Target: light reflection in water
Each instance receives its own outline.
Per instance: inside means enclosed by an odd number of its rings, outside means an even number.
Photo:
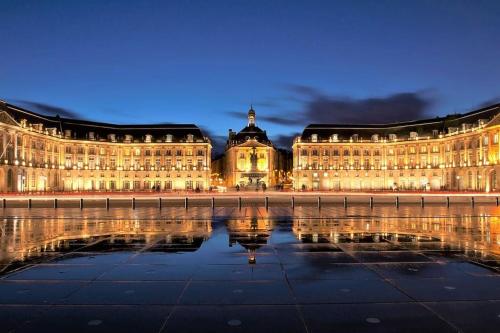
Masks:
[[[119,251],[135,251],[146,248],[150,251],[171,252],[180,253],[198,251],[205,241],[211,238],[215,229],[227,235],[229,240],[228,247],[241,246],[246,250],[249,264],[257,261],[259,252],[266,246],[274,246],[272,237],[292,236],[297,244],[332,244],[347,248],[354,246],[368,250],[394,250],[400,248],[419,250],[458,251],[475,260],[497,261],[500,254],[500,233],[499,208],[490,206],[485,208],[456,207],[452,208],[407,206],[397,210],[393,207],[383,206],[372,209],[353,206],[346,210],[340,207],[325,208],[319,211],[313,207],[301,207],[294,210],[279,208],[266,210],[254,207],[224,209],[215,211],[208,208],[200,208],[187,211],[177,210],[159,213],[153,210],[138,211],[122,210],[108,212],[97,210],[73,213],[82,215],[74,219],[69,212],[64,218],[65,211],[58,217],[34,217],[24,210],[16,211],[17,217],[5,217],[1,221],[0,263],[2,270],[78,250],[82,252]]]

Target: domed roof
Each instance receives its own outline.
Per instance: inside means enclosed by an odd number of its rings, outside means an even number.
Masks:
[[[256,126],[245,126],[241,131],[236,134],[234,138],[236,141],[243,142],[248,140],[249,139],[254,139],[260,142],[266,143],[270,141],[267,136],[266,132]]]
[[[245,142],[250,139],[253,139],[261,143],[266,143],[264,144],[272,145],[271,141],[269,140],[265,131],[259,128],[255,123],[256,115],[255,111],[252,106],[251,106],[248,112],[248,125],[241,130],[229,139],[234,142],[239,143]]]

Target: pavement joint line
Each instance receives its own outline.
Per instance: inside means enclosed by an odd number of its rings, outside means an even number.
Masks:
[[[396,284],[395,284],[393,280],[390,279],[383,276],[380,272],[373,268],[368,266],[369,265],[365,265],[365,267],[371,270],[376,274],[378,275],[385,281],[395,289],[397,290],[413,301],[421,306],[438,318],[449,326],[457,332],[464,332],[460,329],[454,324],[442,316],[431,308],[421,302],[410,295]]]
[[[161,332],[167,327],[168,323],[169,320],[174,313],[177,309],[177,308],[180,304],[181,300],[184,295],[184,294],[191,283],[193,278],[194,272],[190,277],[185,283],[184,286],[176,300],[176,303],[173,305],[171,310],[165,319],[160,328],[158,332],[160,333]]]
[[[279,258],[278,249],[274,248],[275,253],[278,258],[281,269],[282,270],[286,286],[288,287],[288,290],[294,301],[294,305],[298,315],[299,319],[304,327],[306,333],[309,333],[309,328],[306,321],[297,297],[290,282],[287,272],[283,263]]]

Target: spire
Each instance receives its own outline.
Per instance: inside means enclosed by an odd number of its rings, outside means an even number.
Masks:
[[[256,118],[254,109],[252,104],[248,112],[248,126],[255,126],[255,118]]]

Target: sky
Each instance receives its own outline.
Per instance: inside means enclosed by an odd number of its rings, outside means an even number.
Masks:
[[[256,111],[257,123],[280,146],[291,146],[291,138],[310,123],[377,123],[401,121],[465,112],[500,101],[500,1],[395,1],[238,1],[116,1],[0,0],[0,99],[39,112],[111,123],[196,123],[213,139],[217,149],[221,150],[229,129],[239,130],[246,125],[246,115],[251,103]]]

